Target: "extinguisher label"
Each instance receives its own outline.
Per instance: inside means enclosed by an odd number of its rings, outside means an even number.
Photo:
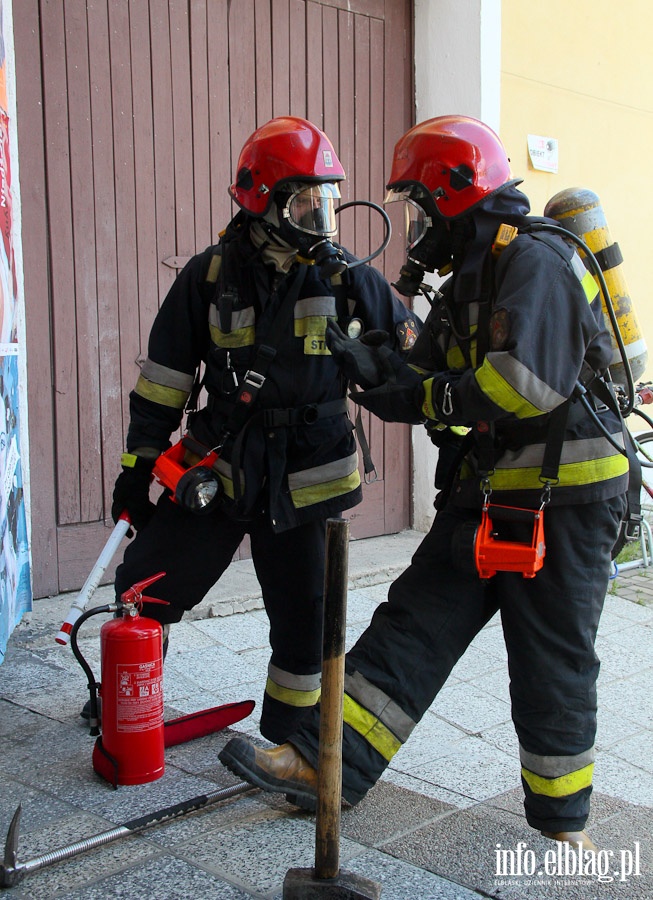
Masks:
[[[143,663],[119,664],[116,671],[117,677],[116,703],[117,707],[117,732],[137,732],[149,730],[163,722],[162,659],[154,661]]]

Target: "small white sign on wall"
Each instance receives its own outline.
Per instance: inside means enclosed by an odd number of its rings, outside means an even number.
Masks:
[[[554,138],[529,134],[528,137],[528,151],[530,160],[534,169],[551,173],[558,173],[558,141]]]

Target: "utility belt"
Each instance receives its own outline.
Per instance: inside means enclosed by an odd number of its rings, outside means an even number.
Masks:
[[[318,404],[314,403],[298,407],[261,409],[252,414],[248,422],[259,422],[266,428],[303,426],[311,425],[320,420],[347,413],[348,405],[346,398],[339,398],[334,400]],[[212,414],[216,413],[229,419],[234,406],[234,401],[226,400],[222,397],[209,394],[205,408]]]
[[[499,422],[495,424],[494,437],[494,447],[495,461],[506,451],[517,451],[529,445],[541,443],[546,443],[551,427],[551,413],[541,417],[541,421],[521,422],[517,428],[512,425],[504,426]],[[564,428],[566,430],[574,427],[588,415],[587,410],[578,402],[574,402],[569,405]],[[607,406],[599,402],[590,394],[588,399],[595,411],[599,413],[608,410]]]

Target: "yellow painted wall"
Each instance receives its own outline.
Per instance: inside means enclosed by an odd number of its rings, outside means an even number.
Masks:
[[[510,157],[514,176],[525,178],[522,188],[530,198],[533,214],[541,215],[548,199],[563,189],[578,186],[592,189],[601,199],[612,239],[619,243],[624,257],[623,272],[648,349],[648,366],[642,378],[653,379],[653,299],[651,295],[653,252],[653,176],[650,169],[653,152],[653,4],[648,0],[548,0],[547,4],[530,0],[502,0],[501,136]],[[559,145],[559,169],[556,175],[533,170],[528,157],[527,134],[557,138]]]

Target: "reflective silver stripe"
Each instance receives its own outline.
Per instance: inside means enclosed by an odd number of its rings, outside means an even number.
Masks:
[[[576,755],[566,756],[541,756],[528,752],[520,745],[519,750],[521,764],[531,772],[546,778],[557,778],[582,769],[594,762],[596,754],[594,747]]]
[[[506,382],[532,405],[543,412],[549,412],[567,399],[554,390],[539,378],[521,362],[515,358],[507,351],[493,351],[487,353],[486,358],[495,370]]]
[[[190,375],[186,373],[175,370],[154,362],[148,357],[143,364],[141,374],[150,382],[159,385],[172,388],[179,391],[190,392],[194,382],[194,375]]]
[[[417,723],[413,720],[392,700],[380,689],[369,682],[358,671],[350,675],[345,674],[345,691],[349,696],[374,715],[404,744]]]
[[[294,309],[294,318],[296,319],[311,316],[336,316],[336,306],[335,297],[331,296],[319,296],[317,297],[304,298],[296,302]]]
[[[580,257],[575,250],[570,262],[573,271],[579,281],[582,281],[585,276],[588,272],[588,270],[583,263]]]
[[[563,445],[560,461],[560,465],[584,462],[591,459],[597,459],[611,456],[617,453],[606,438],[599,436],[594,438],[566,441]],[[530,445],[518,450],[507,450],[503,453],[498,461],[497,467],[502,469],[507,468],[520,468],[541,466],[546,444],[540,443]],[[623,434],[620,432],[613,435],[613,439],[619,446],[623,447]]]
[[[231,313],[231,330],[235,331],[239,329],[249,327],[255,324],[255,312],[253,307],[247,307],[240,310],[233,310]],[[212,303],[209,308],[209,324],[219,329],[220,325],[219,313],[217,307]]]
[[[268,672],[269,678],[277,684],[283,687],[294,690],[311,692],[319,688],[321,683],[321,674],[297,675],[281,669],[271,664],[268,665]]]
[[[318,484],[333,481],[351,474],[357,467],[359,455],[355,452],[350,456],[301,471],[288,474],[288,484],[291,491],[295,491]]]

